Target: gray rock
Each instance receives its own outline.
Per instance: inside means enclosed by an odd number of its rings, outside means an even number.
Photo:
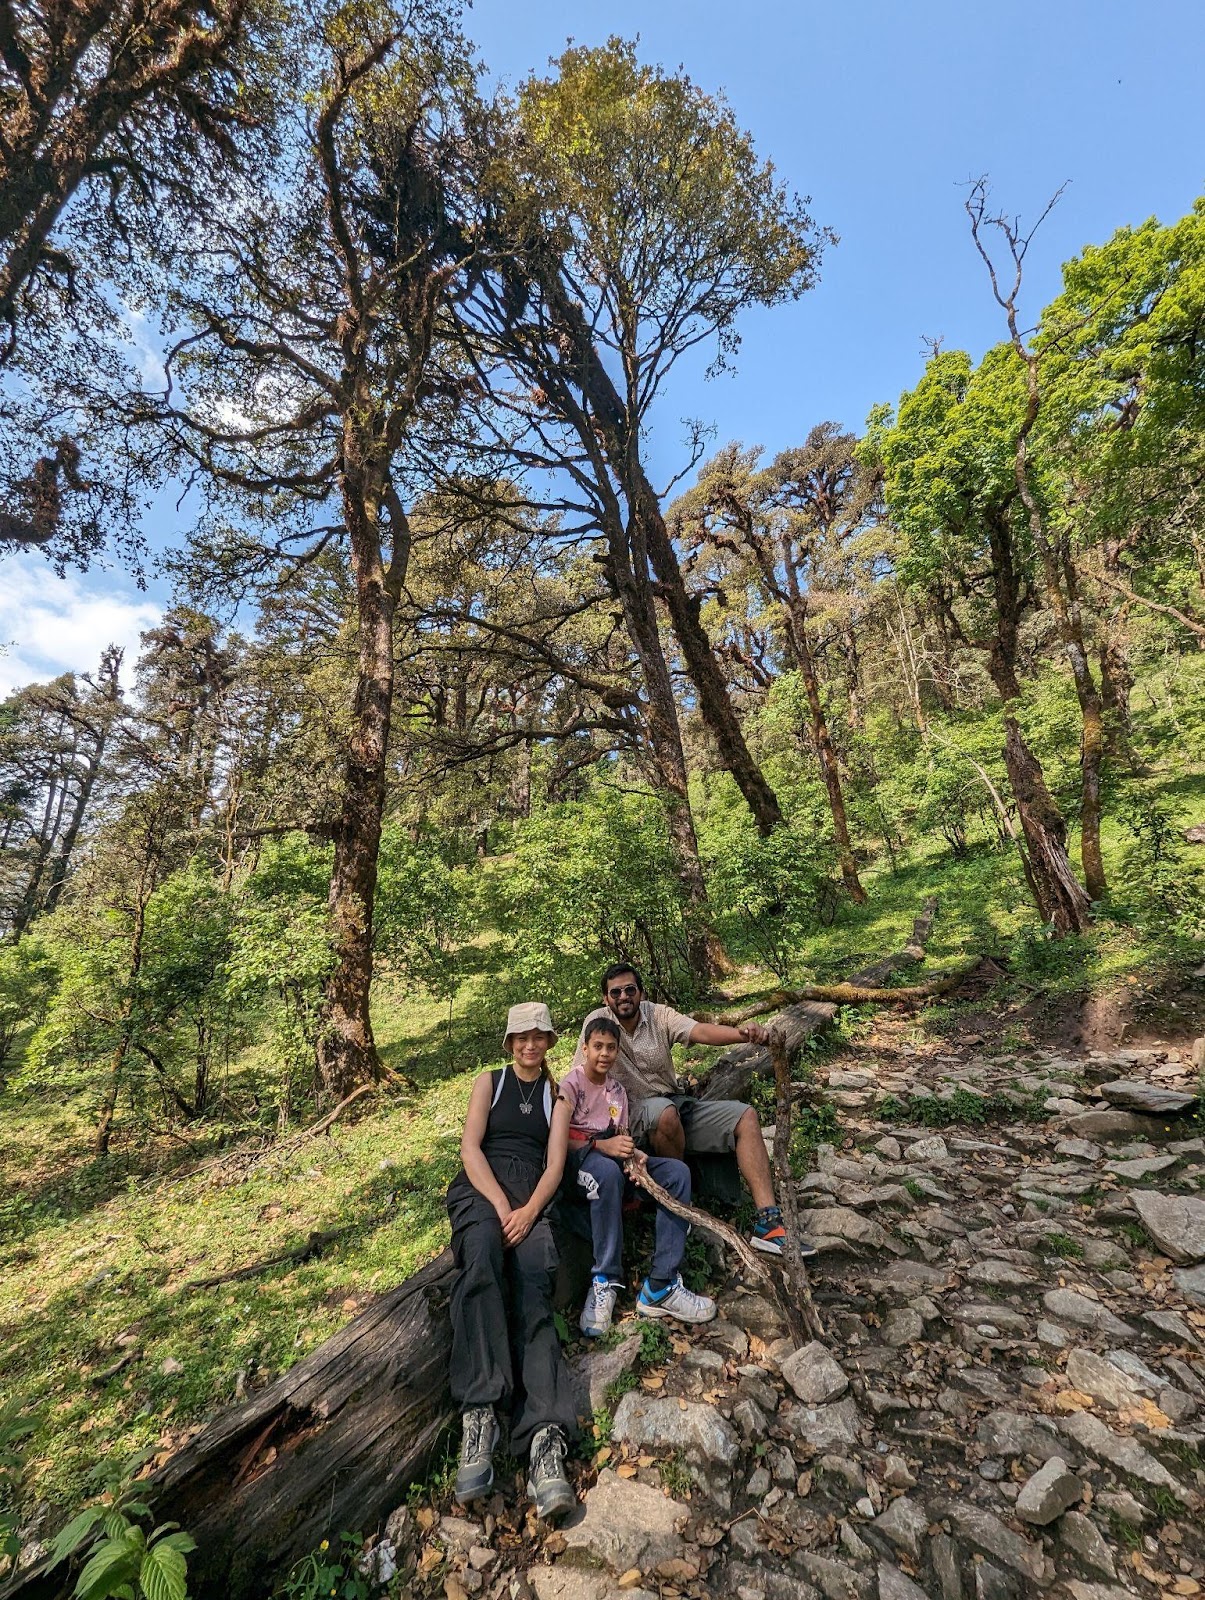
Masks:
[[[805,1551],[797,1556],[799,1567],[828,1600],[874,1600],[875,1580],[870,1574],[859,1572],[845,1564]]]
[[[681,1448],[695,1460],[731,1466],[741,1449],[738,1438],[732,1427],[712,1405],[669,1398],[653,1398],[638,1389],[624,1395],[615,1413],[612,1424],[612,1438],[638,1447]]]
[[[763,1296],[750,1292],[739,1292],[722,1300],[721,1305],[722,1314],[727,1321],[770,1344],[786,1330],[781,1311]]]
[[[1172,1274],[1173,1280],[1183,1297],[1194,1305],[1205,1306],[1205,1265],[1188,1268],[1176,1268]]]
[[[1006,1261],[990,1258],[975,1263],[967,1269],[966,1276],[969,1281],[990,1286],[1008,1288],[1023,1288],[1033,1283],[1033,1274]]]
[[[471,1548],[482,1543],[485,1537],[483,1527],[479,1524],[457,1516],[445,1515],[440,1518],[437,1531],[437,1537],[444,1546],[455,1553],[467,1556]]]
[[[837,1445],[857,1442],[860,1419],[858,1409],[852,1398],[847,1397],[830,1404],[816,1407],[791,1406],[783,1419],[788,1432],[804,1440],[816,1450],[825,1450]]]
[[[1199,1402],[1191,1395],[1172,1386],[1167,1386],[1160,1389],[1157,1394],[1157,1403],[1160,1410],[1177,1426],[1195,1416],[1199,1409]]]
[[[1093,1503],[1108,1514],[1117,1516],[1132,1527],[1140,1528],[1147,1522],[1149,1514],[1145,1506],[1128,1490],[1104,1491],[1098,1492]]]
[[[686,1369],[718,1374],[724,1371],[726,1364],[725,1358],[720,1352],[707,1349],[701,1346],[694,1346],[681,1357],[681,1363]]]
[[[877,1569],[879,1600],[927,1600],[925,1593],[921,1588],[897,1568],[887,1562],[880,1562]]]
[[[1087,1161],[1097,1161],[1103,1153],[1099,1145],[1085,1139],[1068,1138],[1059,1141],[1055,1146],[1055,1153],[1069,1157]]]
[[[746,1360],[749,1352],[749,1339],[744,1329],[721,1318],[705,1326],[702,1331],[708,1343],[726,1352],[738,1362]]]
[[[1111,1578],[1117,1575],[1112,1555],[1105,1540],[1090,1517],[1074,1510],[1067,1510],[1060,1522],[1058,1532],[1063,1547],[1080,1561],[1085,1567]]]
[[[1205,1386],[1197,1375],[1192,1366],[1178,1357],[1169,1355],[1162,1358],[1163,1365],[1169,1370],[1186,1391],[1200,1400],[1205,1399]]]
[[[949,1286],[951,1273],[948,1268],[938,1268],[925,1263],[909,1259],[892,1262],[882,1273],[882,1281],[887,1285],[912,1293],[920,1289],[930,1289],[939,1291]]]
[[[765,1466],[759,1466],[751,1475],[746,1485],[746,1493],[752,1501],[761,1501],[771,1488],[771,1475]]]
[[[823,1405],[841,1396],[848,1387],[848,1377],[823,1343],[813,1341],[796,1350],[781,1363],[781,1374],[799,1399],[810,1405]]]
[[[1088,1394],[1101,1403],[1116,1410],[1132,1406],[1141,1396],[1141,1390],[1131,1377],[1108,1360],[1082,1347],[1077,1347],[1069,1352],[1065,1369],[1067,1378],[1074,1388]]]
[[[1036,1336],[1038,1342],[1052,1349],[1062,1349],[1070,1342],[1070,1336],[1066,1329],[1046,1319],[1040,1319],[1037,1325]]]
[[[1129,1350],[1109,1350],[1105,1355],[1109,1362],[1128,1376],[1137,1387],[1153,1394],[1163,1387],[1166,1381]]]
[[[534,1565],[528,1570],[527,1577],[538,1600],[610,1600],[619,1593],[612,1578],[607,1574],[567,1564],[554,1566]],[[653,1600],[652,1591],[640,1588],[631,1588],[621,1592],[627,1600]]]
[[[902,1251],[902,1246],[889,1235],[878,1223],[848,1207],[834,1206],[818,1208],[802,1213],[801,1220],[809,1238],[822,1250],[838,1249],[843,1245],[861,1246],[869,1249]]]
[[[1020,1490],[1015,1507],[1017,1515],[1024,1520],[1039,1526],[1046,1526],[1082,1499],[1083,1487],[1082,1481],[1068,1469],[1065,1460],[1054,1456],[1035,1472]]]
[[[894,1137],[890,1135],[883,1135],[875,1144],[873,1148],[886,1160],[897,1161],[901,1159],[902,1152],[900,1142]]]
[[[1064,1456],[1065,1448],[1057,1434],[1037,1417],[997,1409],[987,1415],[978,1426],[977,1439],[988,1455],[1006,1458],[1028,1457],[1038,1461],[1045,1461]]]
[[[1117,1177],[1131,1181],[1136,1181],[1156,1174],[1176,1165],[1178,1158],[1174,1155],[1165,1155],[1108,1161],[1104,1163],[1104,1169]]]
[[[1076,1291],[1067,1289],[1054,1289],[1043,1295],[1043,1305],[1052,1318],[1116,1337],[1132,1336],[1134,1329],[1101,1304]]]
[[[606,1390],[620,1377],[632,1368],[639,1357],[641,1344],[639,1332],[634,1332],[611,1350],[589,1350],[569,1365],[578,1415],[587,1417],[606,1406]]]
[[[1097,1093],[1112,1105],[1156,1116],[1173,1115],[1186,1110],[1195,1104],[1196,1097],[1192,1094],[1167,1088],[1138,1079],[1123,1079],[1100,1085]]]
[[[982,1560],[974,1565],[975,1600],[1020,1600],[1017,1578],[1011,1574],[1007,1573],[990,1561]]]
[[[1185,1320],[1178,1313],[1168,1310],[1156,1310],[1143,1313],[1143,1320],[1157,1330],[1172,1338],[1200,1349],[1201,1342],[1198,1336]]]
[[[747,1398],[741,1398],[732,1407],[732,1417],[745,1440],[754,1440],[764,1437],[768,1430],[766,1415],[754,1400]]]
[[[584,1508],[563,1531],[568,1549],[580,1551],[609,1567],[617,1576],[635,1566],[646,1572],[664,1561],[682,1558],[686,1548],[680,1532],[688,1515],[687,1509],[651,1487],[633,1480],[620,1480],[612,1470],[604,1469],[586,1496]]]
[[[922,1506],[905,1495],[893,1500],[870,1526],[886,1537],[892,1545],[919,1561],[922,1555],[929,1522],[928,1516]]]
[[[788,1570],[783,1570],[780,1564],[769,1565],[757,1558],[767,1556],[764,1547],[760,1547],[754,1558],[747,1560],[729,1559],[722,1569],[713,1569],[707,1580],[711,1593],[722,1596],[735,1596],[735,1600],[819,1600],[818,1591]],[[612,1600],[625,1600],[625,1592]]]
[[[1047,1578],[1047,1565],[1040,1548],[1009,1529],[995,1516],[961,1499],[938,1501],[933,1508],[938,1516],[949,1520],[959,1535],[975,1550],[994,1559],[1034,1584],[1043,1585]]]
[[[1085,1411],[1061,1419],[1061,1429],[1090,1454],[1153,1486],[1168,1488],[1182,1499],[1186,1498],[1185,1491],[1169,1471],[1132,1438],[1116,1433],[1098,1418]]]
[[[1193,1265],[1205,1259],[1205,1201],[1192,1196],[1166,1195],[1154,1191],[1136,1190],[1131,1197],[1144,1227],[1157,1247],[1174,1261],[1187,1265]]]
[[[963,1600],[964,1593],[959,1571],[957,1549],[952,1538],[943,1532],[933,1536],[930,1547],[930,1552],[942,1600]]]
[[[992,1303],[973,1302],[959,1307],[951,1313],[953,1321],[977,1328],[987,1324],[1000,1331],[1024,1336],[1028,1332],[1030,1319],[1023,1314],[1012,1310],[1005,1306]]]
[[[904,1309],[894,1309],[886,1315],[879,1335],[888,1346],[898,1347],[921,1340],[924,1335],[924,1320],[918,1312],[909,1308]]]
[[[1164,1125],[1123,1110],[1104,1109],[1087,1111],[1068,1117],[1063,1125],[1070,1134],[1088,1138],[1108,1140],[1127,1135],[1146,1137],[1157,1130],[1162,1134]]]
[[[1134,1600],[1134,1592],[1117,1584],[1089,1582],[1076,1579],[1067,1580],[1066,1588],[1072,1600]]]
[[[929,1135],[912,1142],[907,1152],[909,1162],[923,1163],[936,1161],[941,1162],[949,1159],[949,1150],[942,1135]]]

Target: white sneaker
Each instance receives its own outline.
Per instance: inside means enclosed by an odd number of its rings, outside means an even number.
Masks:
[[[642,1286],[636,1305],[637,1315],[656,1319],[667,1317],[691,1324],[701,1324],[715,1319],[717,1312],[716,1302],[707,1296],[694,1293],[687,1288],[679,1275],[669,1287],[660,1293],[653,1293],[647,1279]]]
[[[596,1277],[592,1281],[579,1321],[580,1331],[587,1337],[600,1337],[608,1331],[612,1324],[615,1304],[619,1286],[602,1277]]]

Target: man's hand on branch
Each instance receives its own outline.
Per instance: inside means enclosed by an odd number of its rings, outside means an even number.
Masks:
[[[747,1043],[768,1044],[770,1040],[770,1030],[756,1023],[748,1023],[740,1026],[737,1030],[742,1040]]]

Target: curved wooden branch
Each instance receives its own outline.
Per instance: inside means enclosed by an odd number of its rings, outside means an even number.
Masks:
[[[785,1311],[786,1307],[772,1274],[745,1239],[731,1226],[699,1207],[678,1200],[652,1178],[643,1159],[629,1158],[624,1164],[624,1170],[633,1183],[650,1195],[653,1200],[667,1211],[713,1237],[733,1254],[744,1269]]]

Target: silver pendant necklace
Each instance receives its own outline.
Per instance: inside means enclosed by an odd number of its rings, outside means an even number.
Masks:
[[[515,1076],[520,1102],[520,1111],[523,1116],[530,1116],[536,1091],[542,1080],[542,1075],[534,1080],[530,1095],[524,1097],[521,1085],[522,1081],[516,1072]]]

